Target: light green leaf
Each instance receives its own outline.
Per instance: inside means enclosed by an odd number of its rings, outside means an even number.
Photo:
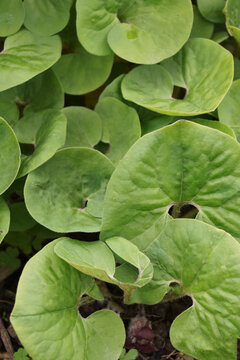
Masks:
[[[43,0],[39,1],[31,0],[24,0],[25,14],[25,18],[24,23],[25,27],[34,33],[43,36],[49,36],[57,33],[63,29],[67,25],[70,15],[70,9],[74,0]]]
[[[10,223],[10,212],[8,207],[6,203],[2,197],[0,197],[0,245],[1,243],[8,232]]]
[[[36,223],[32,217],[28,213],[25,205],[24,202],[17,202],[10,205],[11,221],[10,227],[10,231],[25,231],[32,228]]]
[[[135,349],[133,349],[129,350],[126,354],[126,350],[124,348],[122,352],[119,360],[134,360],[136,359],[138,355],[138,351]]]
[[[209,120],[207,119],[195,118],[190,120],[201,125],[207,126],[218,130],[223,132],[224,133],[229,135],[235,139],[236,139],[236,136],[233,130],[227,125],[218,121]]]
[[[181,295],[189,295],[193,301],[192,306],[175,319],[170,330],[170,336],[173,346],[179,350],[201,360],[236,359],[237,339],[240,334],[240,305],[239,301],[240,293],[240,246],[235,239],[223,231],[198,221],[189,219],[177,219],[168,223],[162,233],[150,243],[146,251],[154,266],[154,280],[165,282],[168,286],[165,292],[171,289],[172,284],[179,284]]]
[[[34,142],[34,150],[33,154],[29,156],[23,157],[20,169],[18,174],[18,178],[23,176],[34,170],[51,158],[56,152],[60,148],[64,145],[66,136],[66,131],[67,121],[65,116],[60,111],[56,115],[48,119],[48,121],[44,121],[38,130],[35,137]],[[28,125],[27,121],[24,123]]]
[[[195,206],[199,212],[197,216],[203,220],[227,231],[240,241],[239,219],[240,211],[240,145],[232,137],[214,129],[191,122],[180,120],[171,125],[162,128],[144,136],[134,144],[118,165],[109,182],[105,196],[103,222],[101,238],[106,239],[115,236],[121,236],[133,242],[142,250],[159,234],[165,223],[171,217],[168,213],[171,206],[180,207],[187,204]]]
[[[110,0],[92,0],[90,3],[83,0],[77,0],[77,32],[79,40],[86,50],[96,55],[106,55],[110,53],[111,49],[119,56],[129,61],[136,63],[151,64],[156,63],[175,54],[183,45],[187,40],[190,34],[193,18],[192,6],[190,0],[171,0],[171,2],[164,0],[159,1],[153,0],[146,2],[139,0],[135,1],[130,4],[125,0],[121,2]]]
[[[24,29],[7,38],[4,45],[4,49],[0,55],[0,92],[22,83],[30,79],[49,68],[59,59],[61,52],[61,42],[59,36],[47,37],[40,37],[31,33]]]
[[[160,65],[144,66],[144,65],[134,68],[130,73],[126,75],[122,82],[122,90],[124,98],[148,109],[157,112],[169,115],[184,115],[191,116],[210,112],[215,110],[221,101],[231,85],[233,76],[233,59],[231,53],[213,41],[206,39],[190,39],[180,52],[170,59],[165,61]],[[173,89],[173,85],[185,88],[186,94],[183,99],[176,99],[172,97]]]
[[[107,240],[106,243],[100,241],[90,242],[86,242],[75,240],[68,238],[62,238],[57,244],[54,249],[58,256],[80,271],[86,274],[101,280],[107,282],[117,285],[125,292],[125,300],[128,300],[134,288],[144,286],[151,280],[153,273],[153,268],[148,258],[144,254],[140,252],[136,246],[127,240],[119,237],[115,237]],[[123,264],[116,268],[113,252],[124,260]]]
[[[0,101],[0,117],[4,118],[12,128],[15,125],[19,118],[19,111],[17,106],[15,105],[17,104],[6,102],[1,102],[1,100]],[[1,99],[1,95],[0,98]]]
[[[87,108],[78,106],[71,106],[63,108],[62,113],[67,117],[67,130],[66,141],[64,146],[67,147],[81,146],[86,147],[92,147],[96,145],[100,141],[102,132],[102,122],[100,118],[97,113]]]
[[[204,17],[208,20],[217,23],[223,23],[224,21],[224,17],[223,10],[225,3],[226,0],[197,0],[197,3],[200,11],[203,17]]]
[[[159,115],[155,117],[154,117],[151,119],[147,119],[146,121],[142,121],[141,124],[142,131],[142,135],[144,135],[150,132],[154,131],[170,124],[174,122],[174,117],[165,115]]]
[[[217,32],[213,34],[212,39],[214,41],[218,43],[220,43],[229,38],[229,36],[227,32],[223,31],[219,32]]]
[[[102,120],[103,126],[103,139],[110,143],[110,148],[106,155],[112,162],[116,165],[120,159],[124,156],[127,151],[133,144],[141,135],[141,129],[138,115],[136,110],[126,105],[120,101],[114,98],[105,98],[100,100],[96,106],[95,110],[99,115]]]
[[[12,183],[16,177],[19,169],[20,163],[20,150],[18,142],[16,137],[13,131],[6,121],[2,118],[0,118],[0,155],[1,153],[0,162],[1,173],[0,182],[0,194],[7,190],[7,189]]]
[[[226,17],[226,26],[228,31],[230,35],[234,37],[240,46],[240,2],[235,0],[227,0],[226,3],[224,10],[224,13]]]
[[[14,353],[14,360],[29,360],[28,356],[26,355],[28,355],[25,349],[21,348],[19,349],[18,350],[18,351]]]
[[[191,32],[190,37],[195,38],[196,37],[205,38],[211,38],[214,28],[214,24],[204,18],[199,11],[197,6],[193,5],[194,17],[193,25],[192,28]]]
[[[28,210],[33,218],[42,225],[56,232],[75,232],[77,231],[90,232],[100,231],[103,201],[106,186],[114,168],[111,162],[102,154],[95,150],[84,148],[67,148],[57,152],[53,157],[39,168],[29,174],[26,183],[24,192],[26,205]]]
[[[45,247],[32,258],[25,267],[19,282],[15,306],[11,317],[11,321],[23,345],[34,360],[64,360],[68,359],[75,360],[83,359],[94,360],[118,360],[125,340],[125,333],[123,324],[118,315],[111,311],[105,310],[99,311],[84,319],[78,311],[78,307],[81,303],[81,297],[85,294],[92,296],[96,286],[91,278],[81,273],[55,255],[54,248],[56,240]]]
[[[6,1],[1,1],[0,4],[0,36],[3,37],[11,35],[15,33],[19,30],[23,23],[24,17],[24,5],[22,1],[23,0],[8,0]]]
[[[223,123],[231,127],[234,131],[237,137],[238,141],[240,141],[240,105],[239,101],[240,93],[240,79],[234,81],[229,91],[218,108],[218,110],[219,120]]]

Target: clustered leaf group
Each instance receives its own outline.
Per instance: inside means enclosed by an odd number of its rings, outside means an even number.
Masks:
[[[122,289],[124,303],[157,304],[170,294],[192,297],[192,306],[175,319],[170,330],[171,342],[175,348],[199,360],[236,360],[237,340],[240,336],[240,143],[240,64],[239,57],[240,35],[240,2],[236,0],[199,0],[193,4],[191,0],[23,0],[0,1],[0,33],[2,50],[0,54],[0,220],[0,241],[29,254],[38,251],[25,266],[20,279],[11,321],[25,349],[34,360],[104,360],[133,359],[138,355],[133,350],[125,355],[125,328],[120,316],[111,310],[99,310],[86,318],[80,313],[86,297],[101,301],[103,297],[98,281],[112,284]],[[73,232],[100,233],[99,240],[89,242],[70,238]],[[19,267],[18,251],[9,247],[0,259],[13,259],[13,267]],[[42,248],[43,239],[55,239]]]

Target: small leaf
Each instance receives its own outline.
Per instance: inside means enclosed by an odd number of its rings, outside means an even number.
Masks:
[[[239,142],[240,140],[240,105],[239,101],[240,91],[240,79],[234,81],[229,91],[218,108],[218,110],[219,120],[223,123],[231,127],[234,131]]]
[[[225,0],[210,0],[212,1],[206,0],[197,0],[197,3],[200,11],[203,17],[204,17],[208,20],[217,23],[222,23],[224,22],[224,18],[223,9],[225,4]]]
[[[6,247],[8,248],[4,251],[0,251],[0,266],[3,267],[7,267],[14,270],[20,267],[21,263],[20,259],[18,258],[19,252],[17,249],[9,247]]]
[[[32,258],[25,267],[19,282],[15,306],[11,316],[11,321],[23,345],[34,360],[42,360],[44,355],[44,359],[53,360],[64,360],[68,359],[75,360],[83,359],[96,360],[118,360],[125,340],[125,333],[123,324],[119,316],[110,310],[101,310],[84,319],[78,312],[78,308],[81,297],[85,294],[92,296],[96,286],[91,278],[83,275],[54,254],[55,240],[45,247]]]
[[[25,349],[21,348],[19,349],[18,350],[18,351],[14,353],[14,360],[27,360],[29,359],[27,355],[28,355],[28,354]]]
[[[59,59],[61,52],[61,42],[59,36],[47,37],[40,37],[31,33],[24,29],[7,38],[4,44],[4,49],[0,55],[0,92],[22,83],[30,79],[49,68]]]
[[[24,193],[27,208],[32,217],[41,224],[51,230],[58,232],[73,232],[77,231],[90,232],[100,231],[101,225],[102,207],[106,186],[114,168],[111,162],[102,154],[95,150],[84,148],[67,148],[57,152],[53,157],[40,167],[29,174],[26,183]]]
[[[110,149],[106,154],[115,166],[120,159],[124,156],[127,151],[140,136],[141,134],[141,129],[140,125],[139,118],[136,111],[132,108],[128,106],[116,99],[112,98],[105,98],[100,100],[96,106],[95,110],[99,115],[102,120],[103,126],[103,139],[110,143]]]
[[[10,227],[10,231],[25,231],[32,228],[36,223],[32,217],[28,213],[24,202],[17,202],[10,205],[11,221]]]
[[[159,65],[145,66],[143,65],[135,68],[125,76],[122,82],[122,90],[124,98],[148,109],[156,112],[168,115],[184,115],[191,116],[214,111],[221,101],[231,85],[233,76],[233,59],[231,54],[218,44],[210,40],[196,38],[198,39],[190,39],[180,52],[170,59],[164,61]],[[184,99],[176,99],[172,96],[174,85],[185,89],[186,93]]]
[[[224,13],[226,17],[226,26],[228,31],[230,35],[234,37],[238,43],[239,45],[240,43],[240,4],[238,0],[227,0],[225,5],[224,12]]]
[[[190,37],[195,38],[199,37],[204,38],[211,38],[214,28],[214,24],[204,18],[199,11],[197,6],[193,5],[194,17],[193,25],[192,28],[191,32]]]
[[[97,113],[87,108],[78,106],[70,106],[63,108],[62,113],[67,117],[67,128],[66,141],[64,147],[71,147],[78,146],[89,147],[93,147],[100,141],[102,132],[102,122],[100,118]]]
[[[11,35],[15,33],[19,30],[23,23],[24,17],[24,5],[22,1],[23,0],[8,0],[6,1],[1,1],[0,4],[0,36],[3,37]]]
[[[2,197],[0,197],[0,245],[1,243],[8,232],[10,223],[10,212],[8,207],[6,203]]]
[[[125,293],[125,300],[128,299],[134,288],[143,286],[151,280],[152,276],[152,266],[148,258],[144,254],[139,251],[137,247],[125,239],[121,238],[113,238],[106,241],[106,244],[100,241],[90,242],[86,242],[74,240],[67,238],[62,238],[57,244],[54,249],[57,255],[61,258],[80,271],[96,278],[119,286]],[[112,251],[124,260],[123,264],[116,268],[115,261]],[[136,268],[138,271],[138,276],[136,273]],[[134,266],[134,270],[130,265]]]
[[[25,27],[34,33],[43,36],[49,36],[59,32],[67,25],[69,18],[71,5],[72,7],[73,0],[41,0],[41,2],[36,1],[32,0],[24,0],[25,14],[25,18],[24,23]]]
[[[1,155],[0,160],[1,175],[0,180],[0,194],[7,190],[7,189],[12,183],[16,177],[19,169],[20,163],[20,150],[18,142],[16,136],[11,128],[4,119],[0,118],[0,151]]]

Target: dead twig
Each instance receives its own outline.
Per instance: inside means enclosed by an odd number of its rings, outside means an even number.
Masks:
[[[14,359],[14,352],[10,338],[8,333],[1,318],[0,319],[0,336],[7,352],[9,359],[12,360]]]

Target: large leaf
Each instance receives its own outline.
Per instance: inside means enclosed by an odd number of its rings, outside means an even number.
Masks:
[[[114,164],[117,164],[120,159],[124,156],[127,151],[140,136],[141,134],[141,129],[138,115],[136,111],[131,107],[126,105],[120,101],[114,98],[105,98],[98,102],[95,110],[99,115],[102,120],[103,126],[103,139],[110,143],[110,149],[106,154]]]
[[[10,126],[8,124],[4,119],[0,118],[0,165],[1,170],[0,183],[0,194],[2,194],[12,183],[16,177],[19,169],[20,163],[20,150],[18,142],[16,137]]]
[[[106,186],[114,168],[111,162],[103,155],[98,151],[86,148],[67,148],[57,152],[53,157],[39,168],[34,171],[28,176],[25,187],[25,200],[28,210],[34,219],[45,227],[57,232],[75,232],[77,231],[90,232],[100,231],[103,201]]]
[[[199,11],[197,6],[193,5],[194,17],[193,25],[192,28],[190,36],[191,37],[211,38],[214,28],[214,24],[204,18]]]
[[[0,197],[0,244],[8,232],[10,223],[10,212],[8,207],[6,203],[3,198]]]
[[[171,206],[181,207],[187,204],[195,206],[199,210],[198,217],[203,220],[227,231],[240,240],[239,220],[240,210],[240,145],[232,137],[221,132],[192,122],[180,120],[173,124],[146,135],[135,143],[118,165],[111,178],[107,188],[104,206],[103,226],[101,235],[103,240],[115,236],[121,236],[134,242],[140,249],[144,249],[158,235],[166,221],[171,217],[168,213]]]
[[[225,4],[225,0],[197,0],[197,2],[199,9],[201,13],[207,20],[218,23],[224,22],[224,20],[223,9]]]
[[[193,18],[192,6],[190,0],[171,0],[171,3],[167,0],[151,0],[147,2],[141,0],[137,0],[133,2],[126,0],[120,2],[112,0],[94,0],[87,2],[84,0],[77,0],[77,28],[78,38],[86,50],[96,55],[106,55],[110,53],[111,49],[119,56],[129,61],[137,63],[151,64],[156,63],[175,54],[183,45],[187,40],[190,34]]]
[[[92,147],[96,145],[101,139],[102,131],[102,122],[100,118],[97,113],[85,107],[75,106],[65,107],[62,111],[67,119],[67,133],[66,138],[65,147],[81,146],[88,147]]]
[[[130,73],[126,75],[122,82],[122,90],[124,98],[153,111],[169,115],[186,115],[190,116],[210,112],[216,109],[231,85],[233,76],[233,59],[231,53],[213,41],[206,39],[190,39],[180,52],[170,59],[166,60],[160,65],[156,65],[148,66],[144,65],[134,68]],[[173,92],[173,85],[180,87],[185,88],[186,94],[183,99],[176,99],[172,96]]]
[[[2,91],[22,83],[32,78],[52,66],[59,58],[61,54],[61,42],[59,36],[47,37],[42,37],[35,35],[24,29],[7,38],[4,45],[4,49],[0,55],[0,91]]]
[[[24,0],[25,13],[25,17],[24,24],[26,28],[35,33],[42,36],[47,36],[52,35],[60,31],[67,25],[70,15],[70,10],[73,0],[43,0],[39,1],[31,0]]]
[[[160,301],[164,294],[177,285],[181,296],[188,295],[194,301],[191,307],[175,319],[170,330],[171,342],[175,348],[200,360],[236,359],[237,339],[240,335],[240,246],[235,239],[223,231],[198,221],[189,219],[177,219],[169,222],[162,233],[150,242],[146,252],[154,267],[154,282],[160,289],[157,297],[149,291],[148,296],[152,304]]]
[[[9,0],[5,1],[1,1],[0,4],[0,35],[1,37],[8,36],[15,33],[19,30],[23,23],[24,17],[24,6],[22,0]]]
[[[21,166],[18,175],[19,178],[25,175],[34,170],[51,158],[56,152],[60,148],[64,145],[66,136],[66,132],[67,120],[63,113],[57,112],[51,117],[47,118],[47,121],[44,121],[36,133],[33,145],[34,145],[34,151],[32,155],[26,156],[22,158]],[[28,124],[25,120],[25,124],[29,125]]]
[[[56,240],[45,247],[30,260],[24,269],[19,282],[15,306],[11,317],[11,321],[23,345],[34,360],[64,360],[68,359],[75,360],[118,360],[125,340],[124,326],[119,316],[113,312],[106,310],[99,311],[84,319],[78,311],[78,307],[81,303],[81,297],[85,294],[95,297],[96,290],[92,279],[82,274],[55,255],[54,248]]]
[[[107,282],[117,285],[125,292],[125,300],[128,300],[134,288],[144,286],[151,280],[153,273],[152,266],[147,256],[142,253],[134,244],[123,238],[116,237],[106,240],[107,245],[103,242],[99,241],[91,242],[86,242],[75,240],[68,238],[62,238],[54,248],[57,255],[64,260],[77,269],[86,274]],[[123,259],[124,263],[116,268],[114,256],[112,251]]]
[[[219,119],[222,123],[226,124],[231,127],[234,131],[237,137],[238,141],[240,141],[240,105],[239,101],[240,93],[240,79],[233,82],[231,87],[229,91],[218,108],[218,111]]]
[[[226,24],[229,34],[233,36],[237,41],[239,45],[240,43],[240,2],[237,0],[227,0],[225,6],[224,11],[226,18]]]

